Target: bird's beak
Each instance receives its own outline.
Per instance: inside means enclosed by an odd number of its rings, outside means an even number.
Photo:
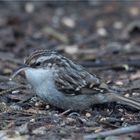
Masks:
[[[25,64],[24,64],[16,70],[12,75],[9,80],[13,80],[21,71],[24,71],[29,68],[29,66]]]

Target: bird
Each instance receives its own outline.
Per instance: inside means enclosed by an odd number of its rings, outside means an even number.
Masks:
[[[43,100],[51,105],[64,110],[69,110],[67,109],[73,110],[80,111],[88,109],[92,106],[97,104],[101,104],[111,102],[115,102],[133,107],[134,108],[140,110],[140,102],[135,99],[131,97],[126,97],[117,93],[117,92],[109,88],[107,84],[102,82],[101,79],[94,74],[89,72],[82,66],[70,59],[62,55],[56,51],[54,51],[43,49],[44,50],[39,50],[35,51],[25,58],[24,62],[24,66],[20,68],[11,76],[11,80],[22,71],[24,71],[25,75],[26,78],[28,82],[32,87],[38,97],[39,97]]]

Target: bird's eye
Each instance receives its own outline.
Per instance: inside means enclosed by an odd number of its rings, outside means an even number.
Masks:
[[[41,62],[38,62],[34,65],[36,66],[40,66],[41,64]]]

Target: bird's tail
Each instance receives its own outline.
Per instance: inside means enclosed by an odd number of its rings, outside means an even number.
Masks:
[[[114,101],[117,101],[119,103],[130,106],[136,109],[140,110],[140,101],[137,100],[131,97],[126,97],[113,93],[109,93],[110,98],[114,99]]]

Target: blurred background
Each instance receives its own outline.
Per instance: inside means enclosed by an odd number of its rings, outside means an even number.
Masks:
[[[39,1],[34,0],[26,1],[4,0],[0,0],[0,96],[0,130],[4,130],[16,128],[20,131],[18,134],[24,136],[23,133],[31,135],[29,139],[40,139],[40,136],[45,139],[53,139],[73,137],[74,139],[74,135],[79,134],[75,139],[80,138],[81,135],[89,133],[98,132],[115,128],[127,126],[140,123],[139,112],[119,104],[115,105],[111,104],[95,106],[93,109],[86,113],[75,114],[70,116],[64,116],[59,114],[63,111],[56,108],[51,107],[47,104],[43,105],[32,98],[35,94],[26,87],[27,83],[24,77],[19,74],[14,81],[9,82],[9,78],[16,69],[23,64],[25,57],[35,50],[41,49],[56,50],[60,53],[74,60],[83,66],[92,73],[94,73],[102,79],[102,80],[115,87],[116,86],[129,92],[123,94],[128,97],[131,96],[140,100],[140,2],[136,0],[72,0]],[[8,90],[16,86],[22,86],[22,88],[18,90]],[[139,133],[132,136],[140,137]]]

